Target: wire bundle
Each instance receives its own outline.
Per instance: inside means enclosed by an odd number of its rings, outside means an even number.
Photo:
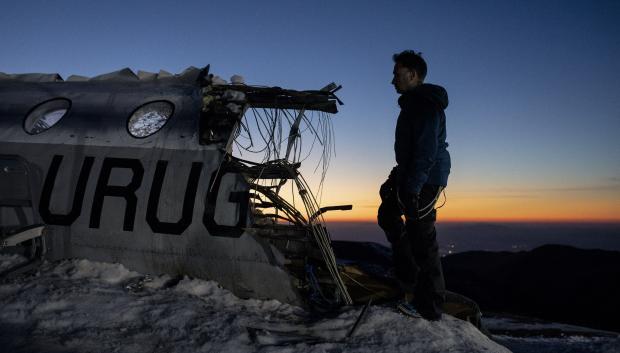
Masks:
[[[313,172],[321,168],[321,175],[318,187],[318,194],[322,195],[323,186],[327,171],[332,157],[335,153],[335,142],[333,124],[328,113],[318,111],[258,108],[249,108],[243,117],[233,137],[235,147],[233,154],[256,163],[266,163],[270,161],[285,160],[290,164],[302,163],[317,155],[314,151],[318,145],[322,147]],[[308,134],[312,134],[312,142],[308,145],[304,145],[302,137]]]
[[[318,213],[319,204],[306,181],[297,169],[300,164],[310,158],[317,144],[323,147],[313,172],[322,167],[318,191],[322,194],[324,180],[335,147],[333,125],[327,113],[318,111],[254,108],[250,108],[240,122],[234,136],[235,153],[250,155],[244,159],[236,158],[237,161],[252,165],[257,172],[250,173],[250,186],[256,192],[252,195],[254,208],[273,208],[276,212],[261,214],[262,217],[286,221],[293,224],[308,226],[320,250],[326,266],[337,289],[337,295],[346,304],[352,304],[352,300],[340,275],[332,248],[330,235],[324,225],[324,217]],[[280,194],[281,189],[289,179],[295,180],[291,185],[292,202],[286,201]],[[305,217],[295,208],[295,186],[306,211]],[[302,135],[312,134],[313,140],[309,147],[302,145]],[[282,177],[265,177],[278,168],[282,173]]]
[[[306,209],[307,214],[310,221],[309,225],[316,242],[319,246],[321,252],[325,261],[326,266],[336,286],[341,297],[345,304],[349,305],[354,304],[340,275],[331,243],[331,239],[329,234],[324,226],[324,220],[322,214],[317,217],[311,217],[318,213],[319,207],[314,197],[307,187],[307,184],[302,175],[298,175],[295,181]],[[315,220],[319,218],[319,223]]]

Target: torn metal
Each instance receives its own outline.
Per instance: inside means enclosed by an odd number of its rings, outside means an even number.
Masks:
[[[301,163],[301,140],[303,136],[300,129],[303,120],[308,136],[319,141],[324,168],[323,177],[328,165],[327,158],[332,147],[325,135],[321,136],[322,125],[327,125],[331,134],[331,124],[327,113],[337,113],[337,104],[343,104],[334,93],[342,87],[331,84],[320,90],[299,91],[283,89],[278,87],[255,87],[243,85],[218,85],[208,84],[201,91],[203,95],[202,120],[205,124],[201,137],[201,143],[225,143],[226,157],[231,167],[243,175],[248,183],[252,223],[246,230],[267,237],[288,259],[287,269],[308,286],[312,284],[306,279],[313,267],[307,262],[320,261],[320,269],[329,273],[333,294],[326,300],[352,304],[352,299],[341,277],[331,245],[331,239],[321,214],[329,210],[351,209],[351,205],[321,208],[299,170]],[[293,192],[301,199],[304,209],[300,210],[280,195],[286,183],[292,183]],[[233,143],[237,144],[236,150],[241,156],[244,151],[253,155],[255,161],[244,159],[234,154]],[[300,259],[299,247],[290,243],[301,242],[306,245],[306,251]],[[317,120],[307,116],[308,112],[323,112]],[[249,144],[244,146],[239,143],[243,132]],[[307,244],[311,244],[314,249],[308,249]],[[300,237],[300,228],[304,236]],[[257,141],[259,135],[263,140]]]

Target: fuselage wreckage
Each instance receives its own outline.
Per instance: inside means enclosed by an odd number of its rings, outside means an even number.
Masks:
[[[349,305],[352,300],[339,272],[321,214],[330,208],[320,208],[298,169],[302,158],[301,139],[304,130],[324,147],[322,157],[327,158],[325,138],[330,138],[329,114],[336,113],[339,101],[334,93],[339,87],[332,84],[321,90],[298,91],[272,87],[249,86],[239,82],[228,84],[210,74],[208,65],[205,69],[189,68],[180,74],[133,72],[127,69],[91,78],[73,76],[64,81],[58,74],[0,75],[0,229],[4,247],[17,247],[27,254],[53,260],[77,257],[100,261],[117,262],[137,271],[191,276],[215,280],[240,297],[274,298],[287,303],[304,304],[309,293],[320,289],[323,296]],[[294,188],[301,210],[281,195],[289,184]],[[236,148],[259,158],[252,161],[233,156]]]

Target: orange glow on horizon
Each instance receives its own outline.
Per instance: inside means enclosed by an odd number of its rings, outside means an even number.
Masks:
[[[465,222],[572,223],[620,223],[620,187],[610,186],[584,185],[572,187],[561,184],[530,183],[517,181],[508,181],[480,185],[478,180],[455,180],[438,199],[437,205],[442,206],[437,212],[437,221],[441,223],[456,222]],[[383,177],[370,175],[353,179],[348,173],[338,174],[328,182],[320,200],[321,206],[343,205],[352,204],[354,209],[347,211],[331,211],[324,214],[326,222],[367,222],[376,223],[377,212],[380,201],[378,190]]]
[[[551,217],[546,217],[542,216],[536,217],[503,217],[500,215],[492,216],[490,215],[486,217],[482,216],[450,216],[442,214],[442,210],[438,210],[437,222],[445,223],[456,222],[480,222],[533,223],[543,223],[547,222],[552,223],[620,223],[620,218],[616,217],[581,217],[577,216]],[[343,213],[331,212],[331,214],[325,214],[324,217],[327,222],[376,222],[376,211],[371,214],[364,214],[360,212],[352,213],[348,216]]]
[[[438,210],[437,222],[492,222],[545,223],[620,223],[620,199],[615,192],[609,193],[543,193],[536,191],[515,197],[489,192],[474,194],[456,190],[448,191],[448,199],[444,206]],[[335,211],[326,213],[324,217],[327,222],[376,222],[377,210],[380,202],[374,192],[370,195],[358,195],[354,198],[350,196],[354,208],[349,211]],[[330,205],[345,204],[341,200],[346,199],[346,195],[337,195],[337,200],[323,199],[323,205]],[[443,204],[443,197],[437,204]]]
[[[591,218],[593,219],[585,218],[581,219],[569,218],[446,218],[438,217],[437,223],[461,223],[474,222],[489,223],[493,222],[512,223],[602,223],[600,224],[609,223],[613,224],[617,223],[620,224],[620,219],[599,219]],[[357,217],[329,217],[325,216],[326,223],[358,222],[363,223],[376,223],[376,217],[371,218]]]

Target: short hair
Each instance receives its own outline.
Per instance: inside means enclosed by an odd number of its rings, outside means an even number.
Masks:
[[[425,79],[427,72],[427,65],[425,61],[422,57],[422,53],[411,50],[405,50],[401,52],[393,55],[393,61],[407,68],[416,72],[420,77],[422,81]]]

